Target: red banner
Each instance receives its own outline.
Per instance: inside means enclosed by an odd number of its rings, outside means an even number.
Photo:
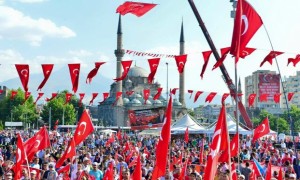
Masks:
[[[263,94],[268,94],[267,101],[269,102],[273,102],[274,100],[274,96],[276,93],[280,93],[280,76],[277,74],[260,74],[259,77],[259,81],[258,85],[259,91],[259,96]]]

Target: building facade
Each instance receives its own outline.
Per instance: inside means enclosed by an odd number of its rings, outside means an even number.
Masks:
[[[300,94],[299,96],[300,88],[300,71],[297,71],[295,76],[290,76],[286,78],[285,79],[283,83],[284,87],[285,87],[286,95],[290,92],[293,92],[294,94],[294,95],[290,102],[289,101],[289,105],[294,105],[300,108]],[[282,107],[286,108],[286,103],[284,95],[281,95],[281,101]]]

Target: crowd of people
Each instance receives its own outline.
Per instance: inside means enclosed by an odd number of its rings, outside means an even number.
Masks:
[[[76,148],[76,156],[64,162],[61,167],[56,167],[56,163],[61,157],[71,137],[71,133],[61,133],[60,136],[53,136],[51,139],[51,147],[40,151],[36,153],[33,159],[23,164],[22,175],[21,179],[28,180],[62,180],[69,179],[73,180],[82,179],[89,179],[102,180],[106,172],[111,167],[113,171],[114,180],[123,179],[131,179],[137,163],[138,156],[140,156],[142,180],[151,180],[156,161],[156,145],[159,137],[135,134],[129,135],[122,131],[122,138],[111,135],[99,133],[95,131]],[[282,171],[283,178],[288,179],[300,179],[300,152],[296,151],[292,142],[288,140],[275,141],[268,138],[252,143],[249,136],[246,137],[240,136],[240,154],[231,160],[236,170],[237,178],[240,179],[250,180],[254,175],[253,161],[258,161],[261,167],[261,173],[257,179],[262,179],[265,177],[268,164],[271,163],[273,171],[272,178],[277,179]],[[159,179],[188,180],[193,180],[202,179],[206,167],[206,159],[209,152],[209,138],[201,135],[190,135],[189,142],[185,143],[182,136],[173,136],[170,145],[170,151],[165,175]],[[0,151],[0,179],[14,179],[14,171],[11,169],[16,161],[16,131],[8,131],[0,132],[0,142],[1,146]],[[227,163],[220,162],[215,179],[230,179],[232,167]],[[21,133],[24,142],[34,134],[23,130]]]

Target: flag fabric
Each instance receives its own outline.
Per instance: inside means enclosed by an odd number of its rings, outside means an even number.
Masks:
[[[65,96],[65,104],[64,105],[68,104],[71,100],[72,96],[72,94],[70,93],[66,93]]]
[[[253,168],[254,176],[259,177],[263,175],[264,173],[264,169],[260,164],[254,157],[253,160]]]
[[[123,68],[123,72],[121,77],[118,77],[114,79],[116,83],[117,82],[125,79],[130,69],[132,62],[133,61],[129,60],[127,61],[121,61],[122,66]]]
[[[250,94],[248,98],[248,105],[249,107],[253,107],[254,102],[255,100],[256,94],[252,93],[254,94]]]
[[[247,1],[243,0],[239,0],[237,6],[236,16],[234,24],[232,40],[231,46],[230,53],[235,56],[235,54],[236,56],[238,49],[241,55],[243,51],[244,51],[248,43],[252,38],[257,31],[262,25],[263,24],[262,20],[259,15],[254,9]]]
[[[259,96],[260,102],[267,102],[268,101],[267,97],[268,99],[268,94],[260,94],[260,98]]]
[[[236,170],[235,163],[232,163],[231,166],[231,172],[232,180],[238,180],[238,178]]]
[[[31,94],[31,92],[25,92],[25,96],[23,104],[27,101]]]
[[[188,143],[189,141],[189,134],[188,127],[187,127],[184,135],[184,139],[185,143]]]
[[[132,174],[132,179],[137,180],[142,180],[142,170],[140,156],[139,154],[136,161],[137,161],[137,162],[134,170]]]
[[[204,63],[202,67],[201,73],[200,76],[202,80],[204,75],[204,74],[209,61],[209,58],[212,53],[212,51],[204,51],[206,52],[202,52],[203,57],[204,61]]]
[[[202,91],[197,91],[194,98],[194,103],[198,100],[199,96],[204,92]]]
[[[95,66],[94,69],[91,70],[88,74],[86,79],[86,83],[89,84],[91,83],[93,78],[96,76],[98,71],[101,66],[102,65],[106,62],[95,62]]]
[[[274,98],[273,98],[275,103],[279,103],[280,101],[280,99],[281,93],[276,93],[275,95],[274,93]]]
[[[108,92],[104,92],[106,93],[103,93],[103,100],[100,102],[99,103],[101,104],[105,102],[105,100],[109,97],[109,93]]]
[[[270,133],[270,129],[268,117],[266,117],[259,126],[254,129],[253,135],[252,142],[254,142],[265,135],[269,134]]]
[[[17,91],[12,90],[11,93],[10,100],[13,100],[17,94],[19,92]]]
[[[283,54],[283,52],[275,51],[271,51],[264,59],[261,63],[260,66],[261,68],[263,66],[265,62],[269,62],[272,66],[273,59],[277,56]]]
[[[253,48],[245,47],[245,49],[240,52],[240,58],[244,59],[245,57],[252,54],[256,49],[257,48]]]
[[[225,47],[227,48],[222,48],[221,51],[221,56],[219,60],[218,58],[218,60],[214,65],[212,70],[213,70],[221,66],[226,58],[228,53],[229,53],[230,49],[230,47]]]
[[[271,165],[272,167],[271,162],[269,162],[268,165],[266,172],[265,180],[271,180],[272,176],[272,169]]]
[[[0,94],[4,93],[3,92],[3,89],[0,89]]]
[[[222,96],[221,104],[222,103],[223,104],[228,96],[229,96],[229,93],[224,93]]]
[[[118,99],[122,97],[122,92],[117,92],[116,95],[115,102],[112,104],[115,105],[117,103]]]
[[[148,59],[148,61],[150,68],[150,74],[148,76],[148,83],[151,84],[153,83],[154,77],[157,71],[158,66],[160,61],[160,58],[155,58],[151,59]]]
[[[149,98],[150,94],[150,89],[145,89],[143,90],[143,94],[144,98],[143,96],[144,100],[144,104],[146,104],[146,102]]]
[[[211,103],[211,102],[216,95],[218,93],[214,92],[211,92],[206,98],[205,102],[207,102]]]
[[[90,133],[94,131],[94,126],[93,126],[91,118],[89,114],[88,110],[84,110],[76,128],[74,135],[74,137],[75,145],[76,145],[80,144],[83,140],[87,138]]]
[[[291,63],[293,63],[293,66],[296,67],[296,66],[300,60],[300,54],[297,54],[295,58],[288,58],[288,61],[287,66]]]
[[[291,101],[294,95],[294,92],[289,92],[288,95],[288,101]]]
[[[172,108],[172,95],[171,95],[168,103],[165,121],[164,121],[159,139],[158,143],[156,147],[156,164],[152,173],[152,180],[156,180],[160,177],[165,175],[166,171],[167,164],[168,148],[170,140],[171,135],[171,128]]]
[[[92,93],[92,98],[89,103],[89,105],[92,105],[94,100],[98,95],[98,93]]]
[[[50,76],[54,66],[54,64],[43,64],[41,65],[42,67],[44,78],[40,85],[38,86],[37,91],[41,90],[44,86],[48,80]]]
[[[154,95],[153,100],[156,100],[160,98],[163,88],[157,88],[157,93]]]
[[[72,90],[75,94],[77,92],[79,80],[80,68],[80,64],[68,64],[69,68],[70,74],[72,85]]]
[[[58,170],[57,171],[58,174],[64,173],[69,174],[70,172],[70,170],[71,164],[67,164],[67,165]]]
[[[128,96],[130,96],[135,92],[133,90],[129,91],[126,91],[126,95]]]
[[[239,147],[238,148],[239,139],[239,135],[237,132],[230,142],[230,146],[231,154],[230,152],[231,157],[234,157],[238,155]]]
[[[188,90],[188,93],[190,93],[190,100],[193,94],[193,90]]]
[[[281,166],[279,172],[278,176],[278,180],[283,180],[283,174]]]
[[[36,104],[39,99],[45,94],[41,92],[37,94],[39,95],[38,96],[35,101],[34,104]]]
[[[17,137],[17,143],[16,158],[16,162],[13,168],[14,174],[15,179],[21,179],[22,173],[22,166],[23,162],[27,159],[25,151],[23,145],[23,143],[21,135],[18,132]]]
[[[183,55],[181,55],[175,56],[175,60],[177,65],[178,71],[180,74],[183,73],[184,69],[187,59],[187,55],[185,54]]]
[[[103,176],[103,179],[101,180],[114,180],[114,176],[113,163],[109,163],[108,167],[105,172]]]
[[[204,150],[204,138],[202,138],[201,143],[201,145],[199,155],[199,163],[200,165],[203,164],[203,160]]]
[[[58,94],[59,93],[52,93],[52,94],[51,98],[46,98],[45,100],[48,102],[54,99]]]
[[[85,93],[79,93],[79,99],[78,106],[81,107],[82,105],[82,101],[85,95]]]
[[[117,135],[117,139],[120,141],[122,139],[122,135],[121,130],[118,130]]]
[[[120,13],[122,15],[126,15],[124,14],[130,13],[136,15],[137,17],[141,17],[157,5],[157,4],[150,3],[134,2],[130,1],[126,1],[116,9],[116,13]]]
[[[28,85],[30,72],[29,71],[29,65],[27,64],[15,64],[15,66],[19,76],[21,82],[24,90],[26,93],[28,90]]]
[[[185,180],[186,172],[187,168],[188,160],[185,161],[180,174],[179,179],[180,180]]]
[[[174,88],[171,90],[171,94],[176,95],[176,91],[180,88]]]
[[[62,166],[65,161],[69,158],[72,159],[75,155],[76,157],[76,149],[75,138],[73,137],[69,143],[67,148],[61,158],[60,157],[56,163],[55,167],[58,168]]]

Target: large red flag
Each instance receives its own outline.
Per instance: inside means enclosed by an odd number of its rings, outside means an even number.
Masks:
[[[73,137],[69,143],[68,147],[67,148],[61,158],[60,157],[56,163],[55,167],[58,168],[62,166],[65,160],[69,159],[68,158],[72,159],[75,155],[76,157],[76,149],[75,138]]]
[[[218,93],[214,92],[211,92],[206,98],[205,102],[207,102],[211,103],[211,102],[216,95]]]
[[[70,75],[72,83],[72,90],[75,94],[77,92],[79,80],[80,68],[80,64],[68,64],[70,73]]]
[[[67,165],[57,171],[58,174],[64,173],[69,174],[70,172],[70,170],[71,164],[67,164]]]
[[[281,166],[279,172],[278,176],[278,180],[283,180],[283,174]]]
[[[184,135],[184,139],[185,143],[188,143],[189,139],[189,134],[188,127],[187,127]]]
[[[157,93],[154,95],[153,100],[156,100],[160,98],[163,88],[157,88]]]
[[[224,93],[222,96],[221,104],[222,103],[223,104],[228,96],[229,96],[229,93]]]
[[[117,8],[116,13],[120,13],[122,15],[126,15],[124,14],[130,13],[136,15],[137,17],[141,17],[142,16],[156,6],[158,4],[149,3],[135,2],[129,1],[127,1],[125,2]]]
[[[274,101],[275,103],[279,103],[280,101],[280,99],[281,93],[278,93],[274,94]]]
[[[265,180],[271,180],[272,176],[272,169],[271,165],[272,167],[271,162],[269,162],[268,165],[266,172]]]
[[[104,92],[106,93],[103,93],[103,100],[100,102],[98,103],[103,104],[101,103],[105,102],[105,100],[109,97],[109,93],[108,92]]]
[[[65,96],[65,105],[71,101],[72,95],[71,93],[66,93]]]
[[[50,76],[54,66],[53,64],[42,64],[43,74],[44,74],[44,78],[40,85],[38,86],[37,91],[40,90],[41,90],[48,80]]]
[[[261,137],[270,133],[270,129],[268,117],[266,117],[259,126],[254,129],[252,141],[254,142]]]
[[[142,169],[141,164],[140,155],[138,155],[137,162],[134,170],[132,175],[132,179],[137,180],[142,180],[142,171],[141,167]]]
[[[123,68],[123,72],[121,77],[118,77],[114,79],[116,82],[120,81],[125,79],[130,69],[132,62],[132,60],[128,60],[130,61],[121,61],[122,66]]]
[[[81,142],[87,138],[90,133],[94,131],[94,126],[93,126],[91,118],[89,114],[88,110],[84,110],[81,117],[79,121],[76,129],[74,135],[74,140],[76,145],[80,144]]]
[[[202,68],[200,76],[202,80],[203,78],[203,76],[209,61],[209,58],[212,52],[213,51],[206,51],[201,53],[203,54],[204,63]]]
[[[175,56],[175,60],[177,65],[178,71],[180,74],[183,73],[184,69],[187,59],[187,55],[186,54],[184,55]]]
[[[13,100],[16,95],[17,95],[18,91],[16,91],[12,90],[11,93],[10,99]]]
[[[296,66],[300,60],[300,54],[297,54],[295,58],[288,58],[288,61],[287,66],[291,63],[293,63],[293,66],[296,67]]]
[[[89,103],[89,105],[92,105],[94,100],[98,95],[98,93],[92,93],[92,98]]]
[[[156,147],[156,162],[152,175],[152,180],[156,180],[160,177],[165,175],[166,171],[167,164],[168,148],[170,140],[171,127],[172,109],[172,96],[170,96],[167,109],[166,116],[165,120],[163,124],[159,141]]]
[[[152,83],[158,67],[160,60],[160,58],[155,58],[151,59],[148,59],[148,62],[150,67],[150,71],[151,71],[149,75],[148,76],[148,83],[150,84]]]
[[[25,96],[23,104],[27,101],[31,94],[31,92],[25,92]]]
[[[269,62],[272,66],[273,59],[277,56],[283,54],[283,52],[275,51],[271,51],[264,59],[261,63],[260,66],[261,68],[265,62]]]
[[[23,163],[26,159],[27,158],[26,155],[23,145],[23,143],[21,135],[18,132],[17,137],[17,143],[16,158],[16,162],[13,168],[14,173],[15,173],[14,175],[15,179],[21,179],[22,173],[21,174],[22,170],[22,165]]]
[[[28,91],[28,87],[29,75],[30,74],[29,71],[29,65],[27,64],[15,64],[15,66],[19,75],[19,77],[20,79],[25,92]]]
[[[252,93],[254,94],[250,94],[248,98],[248,106],[251,107],[252,107],[255,100],[256,94]]]
[[[87,84],[89,84],[93,81],[92,80],[96,75],[101,65],[105,63],[106,62],[95,62],[95,68],[91,70],[87,76],[86,81]]]
[[[232,180],[238,180],[237,174],[236,171],[235,163],[232,163],[231,166],[231,172]]]
[[[266,102],[269,100],[267,99],[269,94],[260,94],[260,98],[259,96],[260,102]]]
[[[38,96],[35,101],[34,104],[36,104],[39,99],[45,94],[41,92],[37,94],[39,95]]]
[[[219,60],[218,58],[218,60],[214,65],[212,70],[213,70],[221,66],[225,60],[227,56],[228,52],[229,54],[230,48],[231,47],[225,47],[227,48],[222,48],[221,51],[221,56]]]
[[[46,98],[45,100],[48,102],[54,99],[58,94],[59,93],[52,93],[52,94],[51,98]]]
[[[110,162],[107,169],[106,170],[103,176],[103,179],[101,180],[114,180],[114,175],[113,164],[114,163]]]
[[[150,95],[150,89],[145,89],[143,90],[144,100],[144,104],[146,104],[146,102],[148,99]]]
[[[219,160],[219,162],[224,162],[228,163],[229,158],[237,156],[238,154],[238,149],[239,151],[238,144],[239,138],[239,134],[235,134],[235,136],[233,138],[230,142],[230,157],[229,156],[228,149],[224,150],[224,152],[220,155]]]
[[[194,98],[194,103],[198,100],[199,96],[204,92],[202,91],[197,91]]]
[[[288,101],[291,101],[292,97],[293,99],[294,93],[295,92],[289,92],[288,95]]]
[[[230,53],[235,56],[239,48],[239,52],[243,52],[243,51],[246,47],[248,43],[257,31],[262,25],[263,23],[260,17],[256,11],[254,9],[247,1],[243,0],[239,0],[237,6],[236,17],[235,19],[233,33],[231,46]],[[241,54],[243,53],[238,53]]]
[[[82,101],[85,95],[85,93],[79,93],[79,101],[78,106],[81,107],[82,105]]]

